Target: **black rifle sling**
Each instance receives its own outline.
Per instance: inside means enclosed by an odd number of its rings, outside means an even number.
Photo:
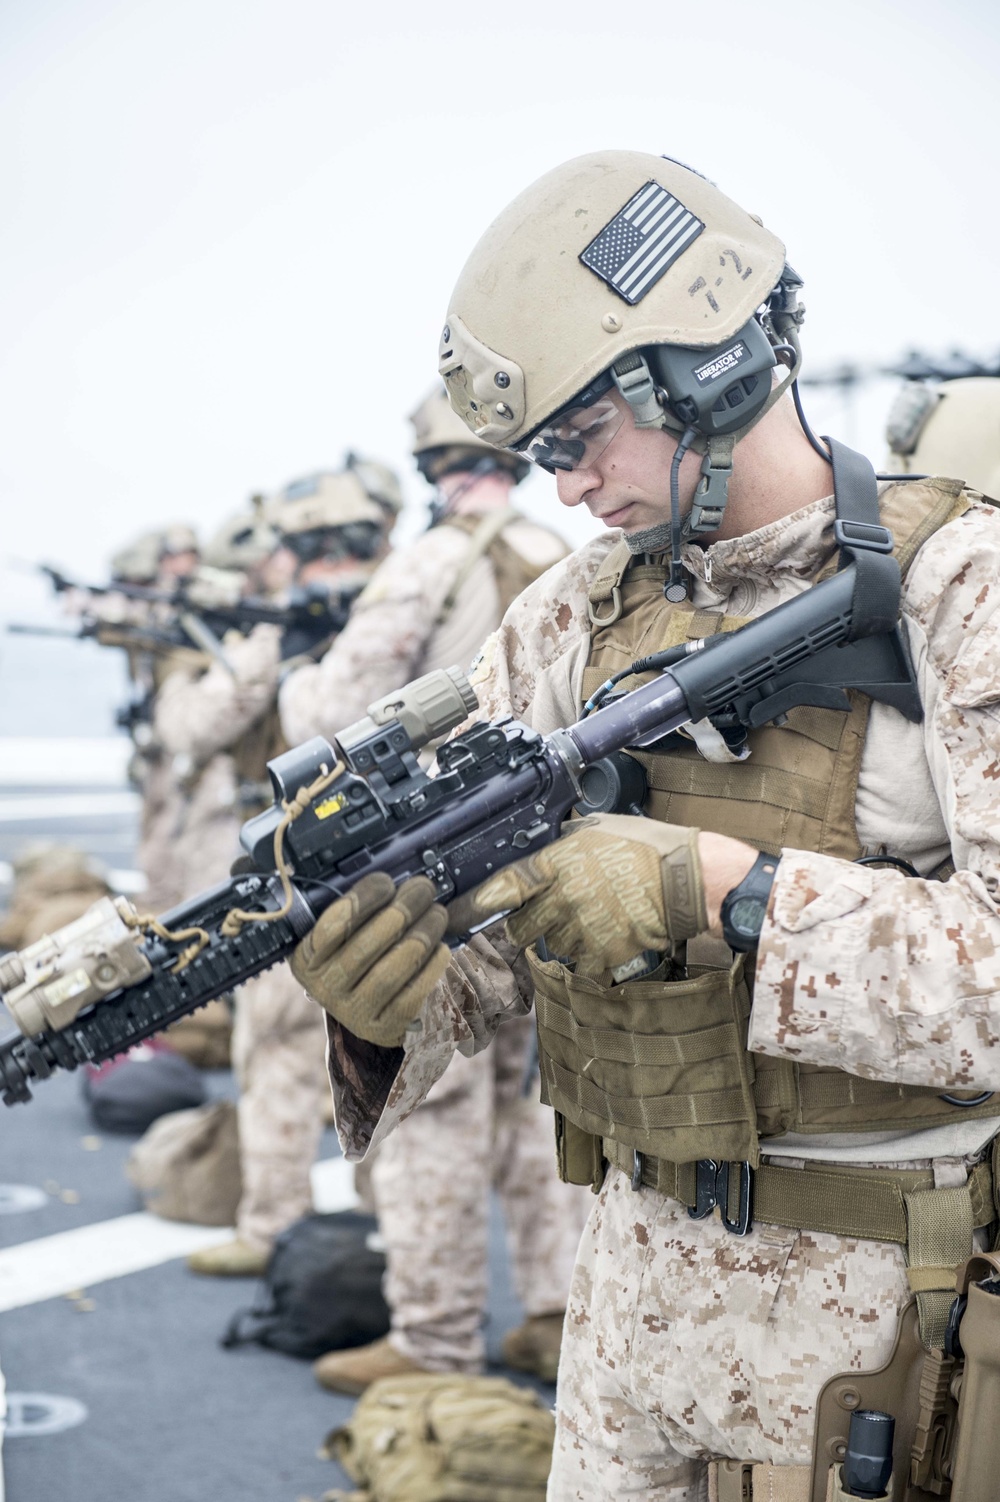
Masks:
[[[853,562],[857,568],[852,611],[852,641],[892,631],[898,622],[901,579],[898,563],[892,555],[893,541],[891,532],[881,523],[876,475],[869,459],[824,434],[823,441],[829,448],[832,459],[836,513],[835,536],[840,549],[839,569]]]

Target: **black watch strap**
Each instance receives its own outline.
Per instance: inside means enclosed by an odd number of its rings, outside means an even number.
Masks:
[[[743,880],[726,895],[721,905],[721,915],[724,939],[730,948],[738,952],[746,952],[756,947],[763,924],[779,858],[765,852],[760,854]]]

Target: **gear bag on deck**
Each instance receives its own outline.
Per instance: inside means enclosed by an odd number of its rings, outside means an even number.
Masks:
[[[364,1393],[347,1425],[328,1435],[326,1450],[364,1489],[352,1493],[334,1492],[328,1496],[359,1502],[512,1502],[544,1502],[554,1436],[554,1419],[534,1393],[501,1378],[427,1373],[380,1379]]]
[[[312,1213],[297,1221],[277,1238],[256,1303],[233,1318],[221,1342],[226,1349],[252,1342],[299,1358],[313,1359],[329,1351],[364,1345],[389,1333],[390,1314],[381,1290],[386,1255],[369,1244],[377,1230],[376,1218],[352,1210],[326,1214]]]

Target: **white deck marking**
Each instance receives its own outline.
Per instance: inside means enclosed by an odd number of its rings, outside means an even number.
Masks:
[[[131,741],[125,735],[112,737],[0,737],[0,783],[16,786],[97,786],[123,788],[127,785],[127,765],[133,750]]]
[[[34,794],[25,796],[10,795],[0,796],[0,824],[35,821],[63,821],[76,818],[96,818],[138,813],[140,806],[139,794],[128,791],[115,792]]]
[[[232,1237],[231,1228],[209,1228],[164,1220],[143,1211],[12,1246],[0,1252],[0,1313],[90,1287],[94,1284],[155,1266]]]
[[[165,1220],[145,1212],[139,1212],[15,1245],[0,1251],[0,1312],[49,1299],[186,1256],[196,1250],[224,1242],[233,1236],[232,1228],[207,1227]],[[316,1162],[311,1173],[315,1209],[331,1212],[356,1206],[352,1166],[340,1157]]]

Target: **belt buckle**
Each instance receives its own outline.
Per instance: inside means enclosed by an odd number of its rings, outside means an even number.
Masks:
[[[717,1192],[717,1184],[720,1165],[716,1160],[704,1159],[696,1162],[696,1183],[695,1204],[687,1209],[690,1218],[699,1220],[708,1216],[718,1203]]]
[[[748,1161],[719,1161],[707,1159],[696,1162],[695,1204],[687,1209],[691,1219],[704,1219],[718,1206],[722,1224],[731,1235],[745,1236],[752,1227],[752,1169]],[[732,1172],[738,1173],[739,1198],[736,1216],[729,1215],[729,1188]]]

